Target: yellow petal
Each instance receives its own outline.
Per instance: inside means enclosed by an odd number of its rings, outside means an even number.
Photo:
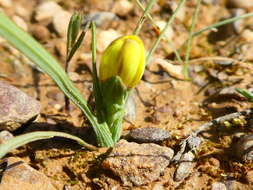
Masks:
[[[99,71],[100,75],[100,80],[103,81],[117,75],[120,76],[124,84],[128,87],[134,87],[140,80],[143,74],[145,66],[145,51],[144,46],[141,40],[138,36],[132,35],[127,35],[129,36],[124,36],[117,39],[110,44],[103,53],[101,58],[100,69]]]

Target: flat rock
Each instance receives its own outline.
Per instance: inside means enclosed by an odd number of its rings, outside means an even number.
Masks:
[[[4,171],[2,179],[0,185],[0,190],[56,190],[56,189],[51,183],[49,178],[47,177],[42,173],[34,169],[27,164],[22,161],[21,159],[13,157],[8,157],[7,160],[8,165],[6,170]]]
[[[106,159],[103,161],[102,166],[103,168],[111,170],[114,174],[120,177],[122,181],[124,186],[131,186],[133,185],[138,186],[150,183],[158,179],[163,171],[169,164],[173,156],[174,152],[173,150],[167,147],[163,147],[156,144],[149,144],[145,143],[145,144],[130,143],[125,140],[120,140],[116,145]]]
[[[15,87],[8,84],[4,82],[0,81],[0,130],[6,130],[13,131],[20,127],[23,124],[29,121],[37,116],[40,112],[40,103],[36,100],[26,94]]]
[[[137,142],[145,143],[158,142],[165,140],[171,137],[168,131],[159,128],[151,127],[146,127],[144,128],[139,128],[131,130],[129,134],[129,137],[133,140]]]

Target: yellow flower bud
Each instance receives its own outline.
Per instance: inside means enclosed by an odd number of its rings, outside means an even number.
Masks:
[[[132,35],[127,35],[129,36],[124,36],[117,39],[112,42],[106,49],[103,53],[101,59],[100,67],[99,72],[99,77],[102,82],[114,76],[119,76],[122,80],[126,87],[131,88],[138,84],[143,74],[145,66],[145,51],[144,46],[142,40],[138,36]]]

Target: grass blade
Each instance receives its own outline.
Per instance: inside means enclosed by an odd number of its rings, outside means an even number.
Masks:
[[[190,79],[189,78],[189,60],[190,54],[192,43],[193,34],[196,23],[200,8],[201,2],[201,0],[198,0],[197,2],[197,6],[196,6],[192,20],[191,27],[190,25],[189,37],[187,41],[187,46],[185,56],[185,62],[183,68],[183,73],[186,80]]]
[[[253,94],[250,92],[244,89],[238,88],[236,88],[236,91],[242,95],[246,98],[247,98],[249,102],[253,102]]]
[[[135,29],[133,33],[134,35],[138,35],[144,22],[146,17],[147,17],[149,10],[152,8],[153,4],[157,1],[155,0],[150,0],[147,5],[147,6],[144,11],[142,16],[139,20]]]
[[[250,13],[249,13],[242,15],[230,18],[216,23],[208,26],[198,31],[193,33],[193,35],[194,37],[202,33],[203,32],[214,29],[215,28],[222,26],[226,24],[228,24],[236,21],[241,19],[253,16],[253,12],[252,12]]]
[[[186,1],[187,0],[181,0],[178,6],[169,19],[165,26],[162,30],[159,36],[154,43],[151,48],[146,58],[146,64],[149,64],[152,56],[155,51],[157,48],[167,29],[171,24],[174,20],[177,13],[179,11]]]
[[[76,41],[77,37],[78,36],[81,24],[81,15],[77,13],[75,13],[71,16],[70,21],[68,26],[67,39],[67,57],[69,57],[69,53],[71,49]]]
[[[74,140],[75,141],[86,148],[90,150],[96,150],[98,149],[94,146],[87,143],[78,137],[65,133],[61,132],[49,131],[44,131],[40,132],[33,132],[17,136],[0,145],[0,158],[1,158],[7,154],[9,152],[14,149],[24,145],[31,142],[39,140],[52,138],[57,136],[58,137],[62,137]]]

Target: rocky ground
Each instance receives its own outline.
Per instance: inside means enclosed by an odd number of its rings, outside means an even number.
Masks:
[[[194,189],[229,190],[253,190],[253,149],[252,104],[236,92],[237,87],[252,90],[253,32],[253,16],[221,27],[216,30],[208,31],[194,38],[190,58],[190,69],[191,81],[184,81],[181,72],[181,66],[178,62],[168,41],[172,41],[176,49],[180,49],[181,57],[185,52],[184,43],[188,36],[188,30],[196,4],[195,0],[189,0],[178,14],[175,21],[167,31],[165,36],[147,68],[141,82],[133,93],[131,112],[127,116],[124,125],[123,139],[112,149],[101,148],[97,151],[85,150],[73,142],[60,138],[35,142],[17,149],[8,154],[0,164],[1,169],[6,169],[1,174],[0,190],[11,190],[15,189],[26,190],[62,190],[105,189],[164,190],[175,189],[190,190]],[[90,126],[79,109],[71,104],[69,115],[64,110],[64,96],[51,79],[40,71],[35,65],[7,43],[4,39],[0,38],[0,130],[0,143],[4,143],[13,136],[29,132],[50,130],[67,132],[78,136],[95,145],[95,143]],[[74,0],[70,1],[16,0],[0,0],[0,11],[8,15],[15,23],[34,37],[64,66],[66,50],[66,35],[69,19],[74,11],[79,11],[89,16],[97,15],[97,43],[98,60],[101,53],[112,40],[124,34],[131,34],[142,13],[133,0]],[[195,31],[221,20],[253,11],[253,0],[203,0],[197,22]],[[88,101],[92,102],[91,62],[91,52],[90,48],[91,34],[87,32],[83,45],[71,62],[69,76]],[[158,0],[150,12],[157,26],[162,27],[178,4],[177,0]],[[149,22],[145,22],[140,35],[148,51],[159,34]],[[203,124],[216,119],[207,130],[203,131],[196,137],[192,136],[187,141],[183,141]],[[195,151],[191,151],[191,146],[195,146]],[[228,115],[236,111],[237,115]],[[185,150],[182,142],[186,142]],[[140,1],[145,5],[145,1]]]

